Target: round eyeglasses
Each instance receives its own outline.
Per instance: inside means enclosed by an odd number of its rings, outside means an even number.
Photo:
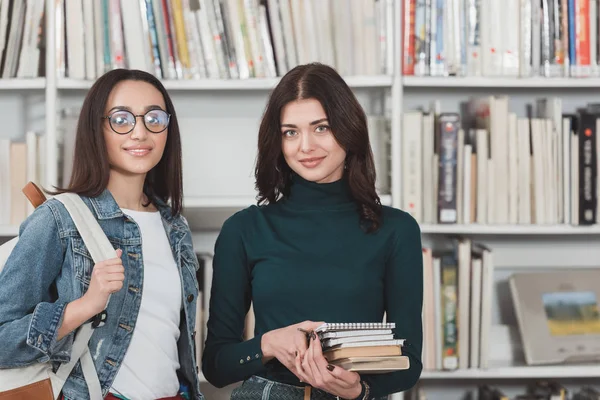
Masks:
[[[116,110],[109,115],[102,118],[108,119],[111,129],[116,133],[121,135],[130,133],[135,128],[138,117],[142,117],[147,130],[153,133],[161,133],[168,127],[170,119],[170,114],[163,110],[160,109],[148,110],[144,115],[136,115],[127,110]]]

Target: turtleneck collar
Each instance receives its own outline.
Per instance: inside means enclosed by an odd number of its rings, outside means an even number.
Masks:
[[[345,176],[337,181],[329,183],[318,183],[306,180],[297,174],[292,173],[290,193],[286,200],[287,205],[300,208],[321,209],[326,208],[331,209],[344,208],[348,206],[355,206],[347,180]]]

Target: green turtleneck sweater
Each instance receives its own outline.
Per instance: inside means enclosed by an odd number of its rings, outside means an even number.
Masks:
[[[333,322],[381,322],[385,311],[388,321],[396,323],[395,337],[408,341],[403,353],[410,357],[411,369],[379,375],[365,375],[361,378],[370,384],[373,397],[406,390],[415,384],[421,373],[422,325],[421,320],[423,280],[422,273],[422,252],[419,226],[408,213],[384,206],[381,227],[374,233],[366,233],[360,228],[358,211],[345,179],[329,184],[319,184],[307,181],[295,175],[289,196],[274,204],[260,207],[252,206],[235,214],[225,222],[215,245],[211,298],[209,311],[208,334],[203,355],[202,369],[207,380],[215,386],[220,387],[257,375],[280,382],[302,385],[296,377],[276,360],[262,364],[261,337],[266,332],[307,320]],[[255,317],[255,337],[249,341],[243,341],[244,321],[252,301]]]

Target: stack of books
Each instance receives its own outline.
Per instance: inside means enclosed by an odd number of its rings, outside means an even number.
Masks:
[[[325,323],[317,328],[315,332],[319,337],[322,344],[323,354],[330,364],[341,367],[347,370],[365,373],[385,373],[398,370],[404,370],[409,368],[409,358],[401,354],[405,339],[394,339],[395,323]]]

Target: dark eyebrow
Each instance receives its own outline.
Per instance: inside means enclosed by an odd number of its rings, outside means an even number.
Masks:
[[[310,126],[316,125],[323,122],[327,121],[327,118],[321,118],[323,119],[316,120],[309,123]],[[293,124],[282,124],[281,127],[297,128],[297,126]]]
[[[131,108],[127,106],[116,106],[112,108],[111,108],[108,113],[109,113],[116,110],[125,110],[131,112],[133,112]],[[157,105],[150,105],[145,107],[145,111],[155,110],[159,109],[160,110],[164,110],[161,106]]]

